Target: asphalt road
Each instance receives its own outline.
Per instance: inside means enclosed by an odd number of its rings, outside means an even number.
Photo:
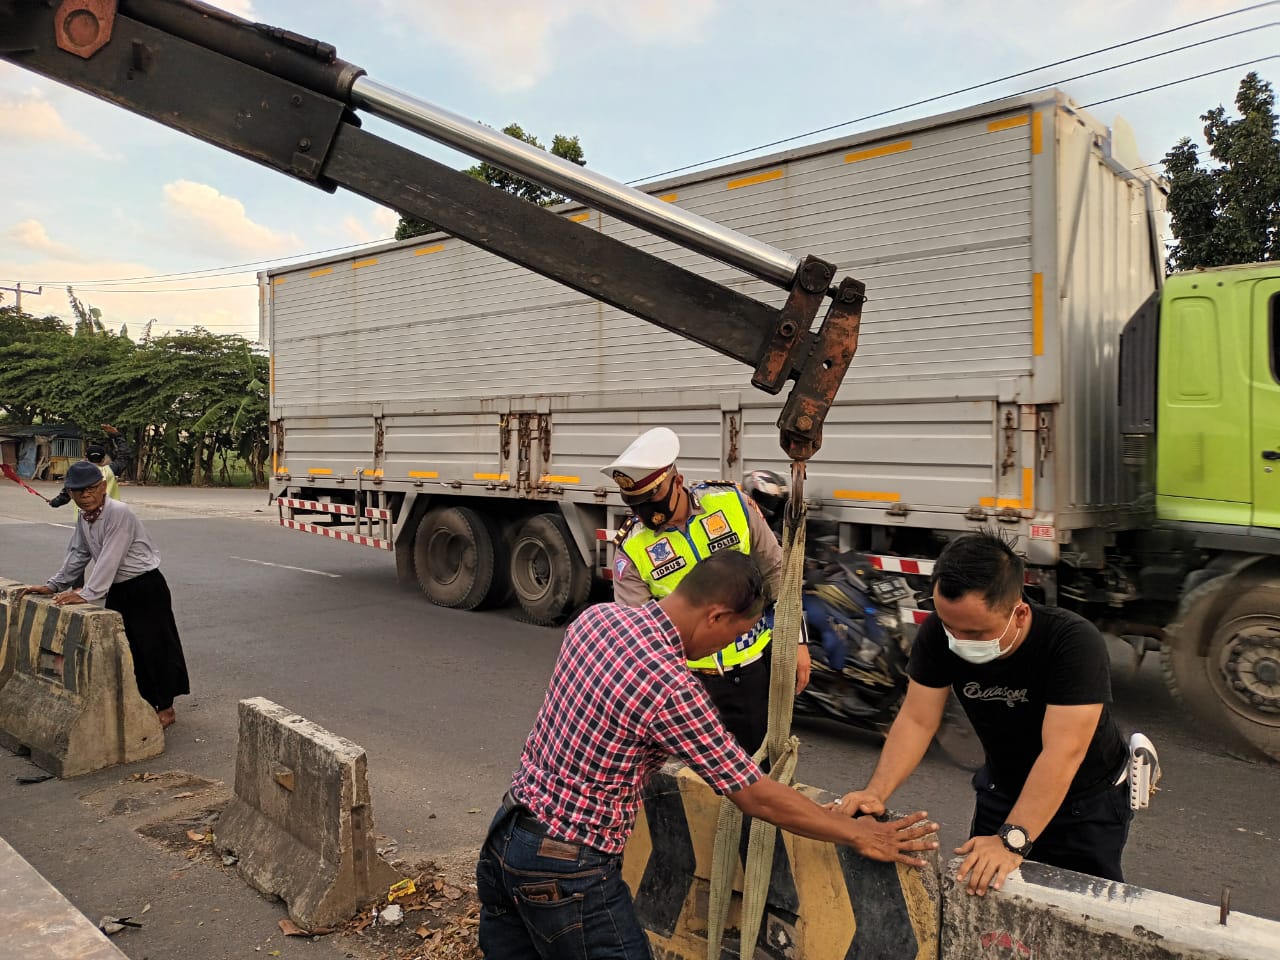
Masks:
[[[237,700],[257,695],[272,699],[367,748],[377,832],[398,840],[401,856],[432,859],[466,870],[507,781],[543,695],[561,632],[519,623],[506,612],[464,613],[437,608],[397,585],[391,555],[278,528],[264,492],[127,489],[124,494],[144,519],[163,556],[190,669],[194,694],[177,702],[179,722],[168,734],[166,755],[145,768],[179,770],[231,784],[234,774]],[[1161,749],[1165,777],[1151,809],[1137,816],[1124,862],[1131,883],[1216,905],[1224,885],[1232,887],[1232,909],[1280,920],[1280,767],[1225,757],[1180,715],[1159,679],[1158,665],[1150,659],[1138,669],[1115,674],[1116,713],[1126,729],[1144,730]],[[19,487],[0,485],[0,576],[40,582],[57,568],[69,533],[67,509],[55,513]],[[878,740],[833,724],[801,724],[800,780],[836,792],[863,786],[878,753]],[[940,822],[944,845],[958,845],[965,837],[973,800],[966,774],[932,754],[892,802],[895,809],[926,809]],[[81,781],[40,784],[50,799],[82,794],[85,784],[118,782],[118,769]],[[41,870],[44,845],[10,840]],[[86,808],[84,830],[93,832],[92,813]]]

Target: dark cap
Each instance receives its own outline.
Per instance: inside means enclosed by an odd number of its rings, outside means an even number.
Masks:
[[[99,467],[89,461],[78,461],[71,464],[64,479],[64,486],[69,490],[81,490],[89,488],[104,480],[104,475]]]
[[[86,458],[96,464],[100,464],[105,456],[105,448],[102,444],[92,443],[86,446]]]

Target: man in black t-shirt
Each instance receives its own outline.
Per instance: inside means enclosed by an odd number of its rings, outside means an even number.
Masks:
[[[1111,716],[1109,660],[1102,635],[1091,623],[1072,613],[1022,600],[1023,562],[997,534],[979,533],[956,538],[941,552],[933,576],[935,611],[920,627],[909,659],[909,691],[889,733],[875,772],[864,790],[847,794],[835,807],[848,814],[882,813],[890,796],[919,764],[939,726],[950,691],[954,690],[983,744],[986,762],[972,780],[978,795],[969,840],[955,852],[967,856],[957,875],[971,893],[984,894],[988,887],[1000,888],[1006,876],[1026,858],[1121,882],[1121,858],[1132,816],[1125,779],[1129,751]]]

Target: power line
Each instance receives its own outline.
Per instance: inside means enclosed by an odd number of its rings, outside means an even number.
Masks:
[[[368,246],[377,243],[385,242],[394,238],[382,239],[344,245],[277,258],[189,271],[79,282],[88,282],[98,286],[111,284],[146,281],[157,281],[173,278],[170,282],[177,282],[181,280],[206,279],[200,275],[207,274],[219,275],[245,271],[253,268],[284,264],[294,260],[305,260],[318,255]],[[72,280],[50,281],[52,280],[39,281],[52,286],[67,285],[74,286],[78,281]]]
[[[1182,78],[1162,84],[1151,86],[1131,93],[1096,101],[1083,105],[1085,108],[1092,107],[1143,94],[1198,79],[1266,62],[1271,60],[1280,59],[1280,55],[1270,55],[1253,60]]]
[[[1280,0],[1269,0],[1240,9],[1190,22],[1185,24],[1018,72],[859,117],[709,159],[688,164],[627,182],[630,185],[667,176],[695,168],[728,160],[877,118],[946,99],[1070,63],[1219,20],[1276,5]],[[1152,59],[1166,54],[1160,53],[1144,59]],[[1094,75],[1089,73],[1073,79],[1080,79]],[[1261,26],[1276,26],[1275,22]]]
[[[170,293],[236,289],[257,288],[257,283],[239,283],[233,284],[211,286],[179,288],[135,289],[105,288],[94,286],[83,286],[71,285],[77,293],[112,294],[165,294]]]

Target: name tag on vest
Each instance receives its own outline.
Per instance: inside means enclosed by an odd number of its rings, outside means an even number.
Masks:
[[[729,533],[729,534],[708,542],[708,550],[712,553],[717,552],[723,549],[736,547],[740,545],[741,539],[737,533]]]
[[[685,558],[680,556],[675,556],[672,560],[654,568],[652,575],[653,579],[658,580],[662,579],[684,568],[687,564]]]

